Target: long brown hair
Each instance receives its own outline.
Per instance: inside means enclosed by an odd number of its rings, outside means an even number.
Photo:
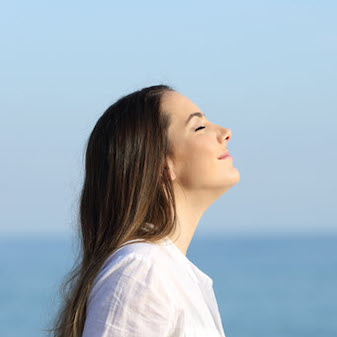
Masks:
[[[66,276],[59,289],[61,296],[61,306],[52,324],[53,329],[44,329],[56,337],[81,337],[86,317],[86,303],[94,280],[107,257],[129,240],[155,242],[174,232],[176,228],[176,209],[172,183],[167,171],[167,156],[174,158],[168,136],[168,128],[171,122],[170,115],[167,111],[161,111],[161,96],[168,91],[175,91],[171,86],[161,84],[144,88],[122,97],[109,107],[98,120],[92,131],[86,144],[85,175],[79,205],[77,236],[80,248],[79,255],[72,269]]]

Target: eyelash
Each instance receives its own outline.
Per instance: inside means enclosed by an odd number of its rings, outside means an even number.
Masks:
[[[200,126],[202,127],[198,127],[195,131],[196,133],[197,130],[205,128],[204,126]]]

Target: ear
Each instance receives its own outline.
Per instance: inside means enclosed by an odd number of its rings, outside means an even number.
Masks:
[[[173,161],[169,158],[167,158],[167,162],[168,166],[164,166],[164,170],[167,175],[169,176],[172,181],[173,181],[177,178],[176,177],[174,170],[174,165]]]

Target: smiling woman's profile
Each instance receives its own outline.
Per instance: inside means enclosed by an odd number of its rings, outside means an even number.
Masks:
[[[189,99],[168,85],[156,85],[141,89],[121,97],[100,116],[89,137],[86,148],[84,180],[80,198],[78,237],[81,247],[76,265],[62,285],[63,302],[51,330],[54,337],[163,336],[198,336],[202,337],[225,336],[213,288],[213,280],[188,259],[186,254],[200,219],[206,209],[218,198],[239,181],[240,175],[228,153],[227,144],[231,137],[231,131],[208,121],[204,112]]]

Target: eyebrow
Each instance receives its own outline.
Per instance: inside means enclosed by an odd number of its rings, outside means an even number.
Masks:
[[[190,115],[187,119],[185,123],[185,127],[193,117],[197,117],[202,118],[204,116],[205,118],[205,114],[203,114],[200,112],[196,112],[191,114]]]

